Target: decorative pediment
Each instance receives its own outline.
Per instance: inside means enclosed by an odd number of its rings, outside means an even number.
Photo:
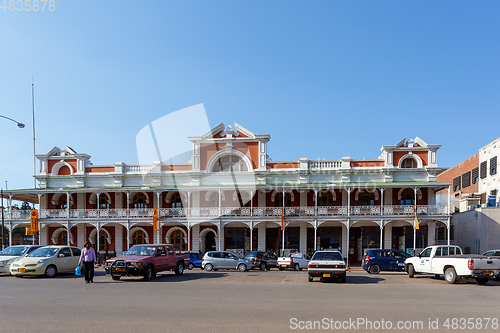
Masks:
[[[67,156],[76,155],[77,153],[75,150],[68,146],[64,148],[60,148],[56,146],[50,150],[46,155],[47,157],[60,156]]]

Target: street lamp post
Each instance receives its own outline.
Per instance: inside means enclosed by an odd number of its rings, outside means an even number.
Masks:
[[[0,191],[1,195],[1,214],[2,232],[1,231],[2,239],[2,245],[1,243],[2,251],[5,247],[5,240],[4,221],[4,214],[3,195],[3,187]],[[24,124],[17,121],[11,118],[1,115],[0,116],[1,117],[7,119],[15,123],[16,123],[19,128],[24,128],[25,126]]]

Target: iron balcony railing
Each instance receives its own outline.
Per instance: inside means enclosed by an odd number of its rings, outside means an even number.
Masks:
[[[285,207],[285,217],[325,217],[332,216],[336,217],[345,216],[371,216],[375,217],[394,216],[411,216],[415,214],[415,210],[414,206],[395,205],[385,205],[383,206],[351,206],[349,211],[349,206],[325,206]],[[204,218],[229,217],[280,217],[282,213],[282,207],[195,207],[191,208],[158,208],[159,218],[183,218],[187,217]],[[153,208],[137,209],[125,209],[120,209],[43,209],[39,211],[39,219],[110,219],[133,218],[153,218]],[[434,205],[418,205],[416,208],[418,216],[427,215],[448,215],[448,206]],[[30,220],[30,210],[12,210],[4,209],[4,219],[9,220]]]

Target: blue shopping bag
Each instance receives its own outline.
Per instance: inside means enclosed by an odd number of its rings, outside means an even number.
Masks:
[[[75,274],[76,276],[80,276],[81,274],[81,270],[80,266],[77,266],[75,269]]]

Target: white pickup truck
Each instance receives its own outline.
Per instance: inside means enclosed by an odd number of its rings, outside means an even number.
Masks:
[[[478,284],[486,284],[492,278],[496,277],[500,271],[500,258],[485,257],[480,255],[464,255],[460,247],[456,246],[429,246],[422,251],[418,256],[412,257],[405,260],[405,269],[411,279],[416,274],[434,274],[437,278],[444,274],[446,281],[451,284],[458,282],[460,278],[475,278]]]
[[[292,268],[296,271],[301,270],[305,268],[308,268],[308,264],[311,259],[311,258],[308,254],[298,253],[294,253],[287,257],[278,257],[277,261],[279,270],[282,270],[286,268]]]

